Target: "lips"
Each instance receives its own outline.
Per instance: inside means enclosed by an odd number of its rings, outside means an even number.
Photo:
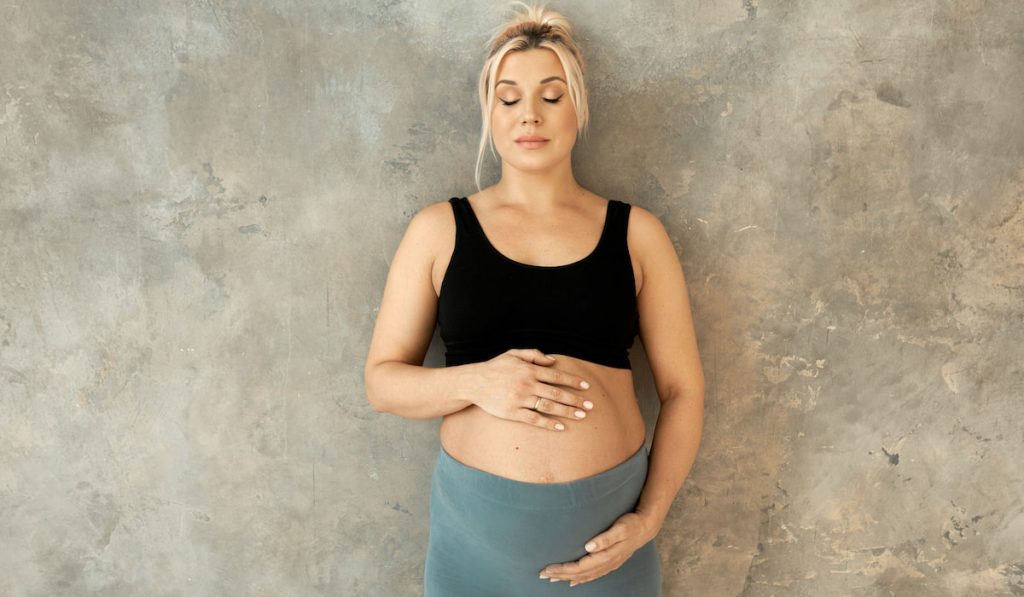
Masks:
[[[526,136],[521,136],[516,139],[516,142],[538,142],[547,141],[548,139],[539,136],[533,135],[524,135]]]
[[[527,150],[539,149],[547,147],[548,140],[534,141],[525,140],[523,141],[517,141],[517,145],[522,149]]]

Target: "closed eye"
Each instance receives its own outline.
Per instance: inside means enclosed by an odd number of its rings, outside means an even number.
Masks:
[[[552,99],[544,98],[543,97],[544,101],[553,104],[559,103],[561,99],[560,95],[559,98]],[[505,102],[507,101],[499,99],[504,106],[510,106],[516,104],[520,100],[516,100],[509,102]]]

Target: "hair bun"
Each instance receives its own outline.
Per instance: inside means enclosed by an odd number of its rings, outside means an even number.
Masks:
[[[518,6],[522,9],[495,30],[487,43],[489,55],[492,55],[511,39],[521,36],[528,38],[546,38],[562,43],[573,53],[582,67],[583,61],[574,38],[571,24],[564,15],[542,4],[529,5],[519,0],[509,1],[509,7]]]

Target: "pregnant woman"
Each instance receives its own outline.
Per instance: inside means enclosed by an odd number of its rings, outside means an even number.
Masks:
[[[415,419],[443,417],[429,497],[430,527],[424,574],[426,597],[571,595],[660,596],[662,563],[654,540],[695,459],[702,430],[704,383],[683,272],[671,239],[655,214],[624,201],[604,199],[579,185],[572,172],[572,148],[589,121],[583,61],[566,18],[548,8],[523,6],[524,10],[495,34],[479,82],[483,129],[476,171],[478,193],[428,204],[413,216],[391,262],[365,368],[366,393],[375,410]],[[638,334],[648,355],[661,406],[650,449],[634,390],[629,350]],[[487,143],[502,156],[498,183],[480,190],[480,161]],[[444,368],[421,366],[437,324],[446,348]]]

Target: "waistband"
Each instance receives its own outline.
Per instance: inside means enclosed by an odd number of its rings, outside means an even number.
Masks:
[[[454,458],[441,445],[435,465],[435,483],[440,482],[444,491],[458,493],[492,501],[505,506],[531,509],[540,508],[547,509],[574,508],[594,502],[618,490],[639,476],[646,476],[648,469],[649,450],[645,441],[634,454],[621,463],[609,469],[590,476],[566,482],[544,483],[525,482],[500,476],[469,466]],[[637,480],[642,488],[643,482],[642,478]]]

